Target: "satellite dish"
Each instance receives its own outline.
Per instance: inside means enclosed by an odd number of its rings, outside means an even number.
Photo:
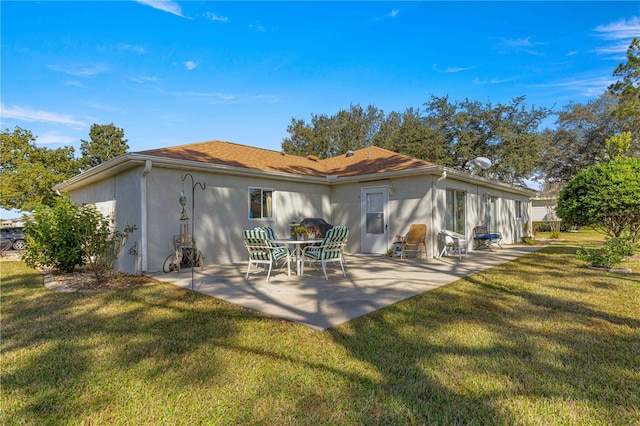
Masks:
[[[485,170],[489,169],[492,165],[491,160],[485,157],[476,157],[472,162],[475,166],[479,167],[484,170]]]

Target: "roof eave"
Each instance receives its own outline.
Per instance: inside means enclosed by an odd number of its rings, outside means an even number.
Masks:
[[[90,169],[54,186],[54,191],[69,191],[110,177],[137,166],[144,166],[147,161],[151,161],[153,167],[158,167],[174,169],[187,169],[191,172],[220,172],[228,175],[270,177],[282,180],[326,184],[326,178],[322,176],[307,176],[298,174],[260,170],[241,167],[199,162],[199,161],[177,159],[157,156],[133,153],[127,153]]]
[[[421,175],[441,175],[445,171],[448,177],[453,177],[461,181],[478,185],[497,188],[504,191],[532,197],[536,195],[537,191],[520,187],[437,165],[433,165],[408,169],[342,177],[338,176],[307,176],[298,174],[259,170],[241,167],[216,164],[134,153],[127,153],[114,159],[108,161],[56,185],[52,188],[57,191],[69,191],[110,177],[137,166],[144,166],[147,161],[151,161],[153,167],[159,166],[164,168],[181,169],[204,172],[219,172],[229,175],[264,177],[290,181],[335,185],[356,182],[363,182]]]

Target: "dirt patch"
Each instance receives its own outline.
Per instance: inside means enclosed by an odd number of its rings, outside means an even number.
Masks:
[[[79,270],[72,273],[43,272],[45,276],[44,282],[46,287],[52,290],[72,292],[79,291],[99,291],[132,288],[151,284],[157,281],[147,276],[139,276],[126,274],[119,271],[113,271],[104,280],[98,281],[91,271],[83,270]]]
[[[51,290],[68,292],[97,291],[132,288],[156,283],[157,281],[149,277],[141,275],[140,276],[127,274],[120,271],[112,271],[103,281],[98,281],[87,265],[82,267],[77,267],[75,271],[71,273],[64,273],[47,270],[42,270],[44,277],[44,286]],[[2,253],[0,257],[0,261],[21,261],[22,252],[10,251]]]

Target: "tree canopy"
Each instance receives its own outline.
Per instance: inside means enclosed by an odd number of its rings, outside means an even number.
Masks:
[[[3,208],[29,211],[40,205],[52,205],[56,195],[52,189],[54,185],[67,179],[78,173],[78,161],[74,156],[74,151],[73,147],[50,149],[43,147],[37,147],[35,143],[36,139],[30,131],[17,127],[12,131],[5,129],[0,135],[0,171],[2,175],[2,184],[0,188],[0,204]]]
[[[613,113],[618,101],[611,95],[606,93],[601,96],[584,104],[569,103],[558,114],[557,126],[554,133],[551,145],[546,153],[542,173],[552,181],[565,183],[579,172],[589,167],[599,164],[608,159],[607,150],[607,140],[610,136],[620,133],[623,129],[620,121]]]
[[[640,113],[640,39],[634,36],[627,51],[627,62],[619,64],[612,74],[620,79],[609,87],[609,91],[615,95],[621,100],[616,112],[619,116],[627,118],[635,117],[636,119]]]
[[[365,109],[359,105],[351,105],[349,110],[341,110],[331,117],[324,114],[312,114],[311,123],[307,124],[303,119],[292,119],[291,123],[287,128],[287,132],[292,136],[284,139],[281,146],[284,151],[291,154],[304,156],[311,154],[323,159],[331,157],[347,151],[371,146],[384,115],[383,111],[371,105]]]
[[[81,140],[81,167],[83,171],[96,166],[126,153],[129,148],[127,139],[124,138],[124,130],[115,126],[112,122],[106,125],[92,124],[89,135],[90,140]]]
[[[550,141],[550,135],[539,131],[542,122],[552,112],[545,108],[527,107],[524,97],[515,98],[508,104],[484,104],[474,101],[450,102],[448,97],[432,97],[423,110],[409,108],[402,112],[393,112],[387,115],[381,110],[370,104],[366,109],[358,105],[351,105],[350,110],[342,110],[333,116],[313,115],[310,125],[301,119],[293,119],[287,130],[291,136],[283,140],[282,149],[286,152],[299,155],[313,154],[321,158],[327,158],[354,149],[374,145],[439,164],[473,172],[472,160],[479,156],[489,157],[494,165],[490,171],[494,177],[513,183],[521,183],[535,172]]]
[[[2,175],[2,184],[0,188],[0,207],[7,209],[16,209],[24,211],[32,211],[40,205],[51,206],[57,196],[52,189],[55,185],[81,172],[125,153],[128,148],[127,141],[124,137],[124,131],[112,124],[106,125],[92,124],[90,132],[91,141],[82,140],[82,156],[76,159],[74,147],[70,146],[53,149],[36,146],[36,139],[30,131],[17,127],[12,131],[5,129],[0,136],[0,171]]]

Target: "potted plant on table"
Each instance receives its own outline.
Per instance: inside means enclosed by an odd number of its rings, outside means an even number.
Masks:
[[[298,226],[294,228],[294,230],[295,236],[297,240],[303,240],[307,238],[307,227],[303,226]]]

